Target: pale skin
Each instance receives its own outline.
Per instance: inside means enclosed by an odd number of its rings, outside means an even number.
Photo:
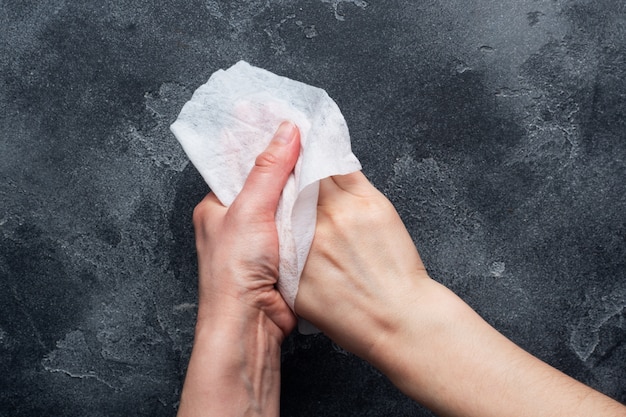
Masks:
[[[430,278],[409,235],[391,203],[359,173],[328,178],[321,182],[316,233],[302,278],[295,306],[297,313],[314,324],[338,344],[376,366],[403,392],[441,416],[478,417],[500,416],[567,417],[577,416],[626,417],[626,407],[560,372],[524,351],[500,334],[452,292]],[[178,416],[279,416],[280,344],[295,326],[296,318],[274,287],[278,276],[278,242],[274,216],[280,193],[297,159],[300,144],[298,129],[290,123],[283,123],[266,151],[260,155],[241,193],[229,208],[223,207],[212,193],[199,204],[194,213],[199,269],[199,302],[195,341],[181,398]]]

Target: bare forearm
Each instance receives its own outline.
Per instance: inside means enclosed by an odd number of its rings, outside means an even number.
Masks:
[[[385,345],[376,350],[371,360],[379,366],[401,390],[443,416],[485,417],[494,416],[551,416],[625,416],[626,409],[620,404],[567,376],[524,351],[495,330],[454,294],[432,280],[420,281],[420,304],[411,304],[409,300],[398,300],[408,306],[403,314],[398,315],[400,322]]]
[[[182,394],[178,417],[237,416],[273,416],[279,416],[280,375],[280,342],[267,330],[261,316],[258,320],[250,322],[235,320],[212,323],[198,322],[195,340]]]

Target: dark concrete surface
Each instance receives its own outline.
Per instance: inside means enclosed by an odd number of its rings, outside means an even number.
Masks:
[[[353,147],[370,179],[392,199],[412,234],[433,277],[449,286],[508,337],[559,369],[621,401],[626,399],[626,6],[619,0],[385,1],[338,0],[296,1],[46,1],[6,0],[0,3],[0,294],[0,416],[174,416],[190,349],[195,313],[195,259],[190,212],[208,190],[167,128],[191,94],[214,71],[242,60],[323,88],[339,103],[351,130]],[[292,336],[284,343],[282,416],[427,416],[432,415],[400,394],[381,374],[321,336]]]

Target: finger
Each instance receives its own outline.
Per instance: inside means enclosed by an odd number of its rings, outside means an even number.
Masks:
[[[204,212],[208,215],[215,212],[225,212],[227,209],[219,200],[213,192],[209,192],[203,199],[196,207],[196,210]]]
[[[221,203],[213,192],[211,192],[205,196],[203,200],[194,208],[193,217],[193,223],[196,228],[203,227],[212,219],[215,219],[222,216],[227,212],[227,208],[221,204]]]
[[[318,205],[322,206],[327,205],[332,205],[336,199],[346,195],[345,192],[349,195],[368,198],[375,194],[376,190],[361,171],[359,171],[345,175],[338,175],[322,179],[320,182],[318,201]]]
[[[318,205],[326,205],[330,203],[341,189],[336,184],[332,177],[327,177],[320,180],[319,185]]]
[[[357,171],[352,173],[344,175],[337,175],[332,177],[336,185],[341,189],[345,191],[352,192],[357,192],[363,190],[367,190],[371,185],[369,181],[361,171]]]
[[[358,196],[365,197],[370,196],[375,189],[361,171],[357,171],[346,175],[337,175],[320,180],[320,185],[318,201],[318,205],[323,205],[332,204],[333,199],[340,197],[342,193],[347,193]]]
[[[245,183],[241,192],[234,203],[238,202],[254,213],[274,216],[281,193],[296,163],[300,148],[300,135],[297,126],[290,122],[282,122],[267,148],[256,158],[255,163]]]
[[[214,192],[209,192],[204,198],[201,202],[201,203],[205,203],[211,205],[219,205],[223,207],[224,207],[217,197]]]

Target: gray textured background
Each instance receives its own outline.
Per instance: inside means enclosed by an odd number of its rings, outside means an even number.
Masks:
[[[272,71],[326,89],[341,107],[351,130],[353,148],[370,179],[394,202],[413,236],[432,276],[452,288],[509,338],[556,367],[623,402],[626,395],[626,5],[622,0],[380,1],[344,0],[290,1],[49,1],[3,0],[0,7],[0,416],[173,416],[191,344],[195,310],[195,258],[190,212],[208,190],[167,129],[191,94],[214,71],[243,59]],[[401,395],[376,371],[322,337],[291,336],[285,343],[283,357],[283,416],[429,416],[428,412]]]

